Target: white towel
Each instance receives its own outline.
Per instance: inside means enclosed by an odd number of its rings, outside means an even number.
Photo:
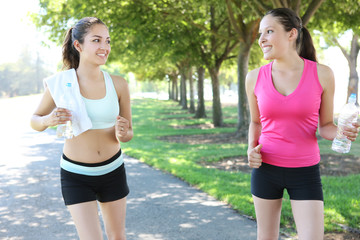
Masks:
[[[72,122],[73,132],[75,137],[86,131],[92,128],[92,123],[87,113],[85,105],[80,93],[80,90],[75,69],[71,69],[69,70],[63,71],[44,79],[44,85],[48,87],[50,91],[52,97],[57,107],[67,108],[71,108],[73,118]],[[73,98],[71,99],[72,103],[71,107],[67,106],[62,100],[66,87],[67,83],[71,83],[73,89],[72,94]]]

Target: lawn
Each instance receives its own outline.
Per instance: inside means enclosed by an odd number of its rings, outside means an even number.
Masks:
[[[233,144],[229,143],[221,144],[190,144],[169,142],[160,140],[161,137],[175,135],[185,135],[227,133],[235,132],[237,119],[237,108],[233,106],[223,107],[224,123],[231,127],[201,129],[196,127],[190,128],[184,126],[210,124],[211,122],[210,103],[208,103],[207,119],[196,119],[185,110],[182,110],[178,103],[171,101],[162,101],[151,99],[134,99],[132,103],[134,136],[133,140],[122,145],[125,153],[161,170],[168,172],[222,201],[225,201],[242,214],[255,218],[255,214],[250,189],[250,173],[223,171],[205,167],[198,163],[206,161],[218,161],[233,156],[246,155],[247,142]],[[360,174],[339,177],[333,176],[322,176],[325,202],[325,232],[343,231],[341,225],[360,230]],[[285,194],[283,205],[281,224],[283,232],[294,234],[294,224],[289,200],[287,194]],[[319,141],[321,153],[333,154],[330,148],[332,143],[323,139]],[[353,144],[351,153],[360,156],[360,139]]]

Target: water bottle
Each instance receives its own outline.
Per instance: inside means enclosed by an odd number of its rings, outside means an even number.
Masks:
[[[59,106],[60,107],[65,108],[69,110],[72,110],[74,105],[73,102],[72,91],[72,87],[71,83],[67,83],[62,96],[60,97]],[[63,124],[59,124],[57,127],[57,137],[64,137],[68,139],[72,138],[73,136],[72,122],[70,120]]]
[[[355,104],[356,102],[356,94],[351,94],[348,100],[348,102],[342,109],[339,116],[338,121],[338,125],[337,134],[332,144],[332,150],[333,150],[340,153],[347,153],[350,151],[351,145],[351,141],[345,136],[342,133],[345,126],[349,127],[353,127],[352,124],[357,122],[358,114],[359,116],[359,111]]]

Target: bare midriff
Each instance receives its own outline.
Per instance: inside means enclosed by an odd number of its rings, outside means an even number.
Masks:
[[[67,139],[65,142],[63,152],[69,159],[79,162],[86,163],[97,163],[102,162],[111,158],[118,152],[120,148],[120,144],[115,135],[115,127],[109,127],[111,128],[89,130],[83,133],[78,136],[71,139]]]

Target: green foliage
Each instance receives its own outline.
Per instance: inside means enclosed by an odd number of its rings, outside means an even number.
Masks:
[[[334,38],[338,38],[346,32],[352,30],[356,34],[360,35],[360,28],[359,24],[360,18],[360,2],[357,0],[346,0],[341,2],[334,0],[326,0],[321,6],[319,10],[315,14],[314,18],[313,18],[309,25],[311,28],[316,29],[322,32],[325,39],[329,45],[335,45]]]
[[[233,31],[234,25],[230,25],[225,1],[214,0],[188,1],[180,1],[172,0],[162,1],[154,0],[118,1],[72,0],[68,1],[62,0],[40,0],[41,12],[32,14],[33,19],[37,26],[49,32],[52,40],[61,44],[64,32],[79,19],[86,16],[96,16],[102,19],[109,27],[113,45],[113,52],[110,56],[110,61],[120,62],[126,65],[126,70],[138,73],[141,79],[163,79],[167,73],[174,71],[176,64],[185,59],[191,60],[192,65],[204,65],[204,60],[213,65],[223,52],[227,40],[238,38]],[[355,0],[347,0],[340,3],[335,0],[327,0],[322,4],[320,9],[312,19],[309,25],[310,29],[318,29],[324,32],[337,29],[343,31],[352,28],[356,33],[359,29],[359,2]],[[229,5],[236,18],[236,24],[244,26],[259,18],[269,9],[284,6],[277,2],[269,2],[229,0]],[[258,67],[262,62],[262,54],[256,46],[251,49],[250,69]],[[302,1],[299,6],[289,6],[297,8],[300,15],[306,14],[313,0]],[[215,19],[211,19],[210,7],[214,8]],[[237,53],[238,49],[233,49],[233,56]],[[213,39],[218,39],[215,45]]]
[[[330,31],[336,34],[343,33],[351,28],[356,34],[360,34],[360,29],[359,25],[360,17],[359,13],[360,11],[360,2],[357,0],[345,0],[340,2],[335,0],[327,0],[321,5],[320,9],[316,12],[315,16],[312,20],[311,25],[312,26],[323,32]]]
[[[161,66],[166,61],[175,64],[189,58],[194,66],[199,64],[201,45],[205,52],[221,52],[225,43],[215,46],[209,47],[211,35],[215,30],[211,28],[209,12],[210,6],[215,6],[216,20],[216,33],[220,36],[227,36],[229,30],[224,6],[217,1],[144,1],[140,0],[134,1],[120,1],[114,2],[89,0],[91,1],[75,0],[68,1],[40,0],[41,12],[33,15],[33,19],[37,26],[46,30],[50,33],[51,39],[59,43],[63,40],[63,33],[75,22],[84,16],[96,16],[103,20],[108,25],[112,39],[112,53],[109,60],[120,60],[128,65],[128,69],[135,72],[143,70],[143,72],[151,66]]]

